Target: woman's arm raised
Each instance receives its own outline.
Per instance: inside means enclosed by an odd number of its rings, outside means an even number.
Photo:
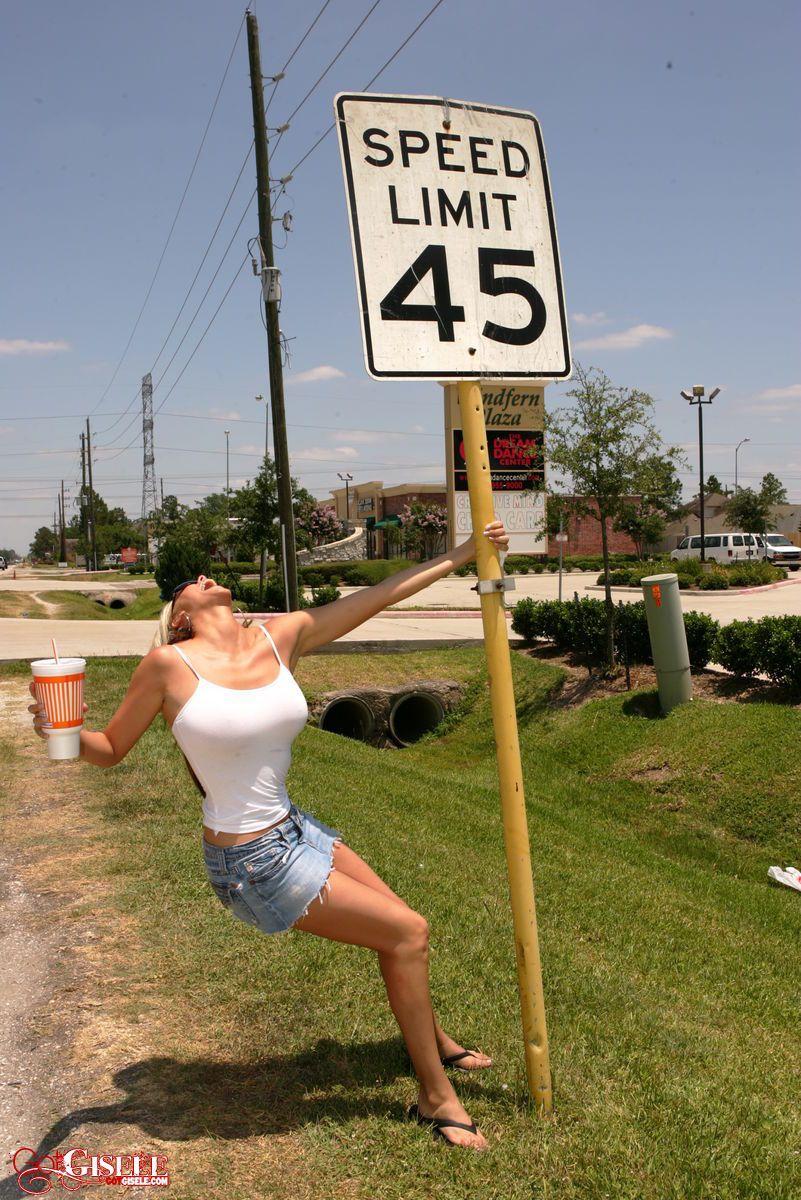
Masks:
[[[453,570],[465,565],[475,558],[475,541],[472,537],[459,546],[432,559],[399,572],[374,585],[317,608],[301,610],[275,619],[275,632],[279,633],[282,626],[287,628],[287,640],[295,646],[290,659],[291,666],[299,658],[351,631],[388,607],[410,597]],[[493,521],[485,532],[490,539],[502,552],[508,546],[508,537],[501,521]],[[290,623],[294,627],[294,644],[289,629]]]

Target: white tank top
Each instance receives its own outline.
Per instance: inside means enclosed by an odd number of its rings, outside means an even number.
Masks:
[[[178,644],[173,647],[199,680],[197,686],[172,723],[172,732],[204,789],[203,823],[216,832],[250,832],[275,823],[289,813],[291,803],[284,785],[291,761],[291,744],[307,722],[308,708],[303,692],[284,663],[267,628],[259,626],[271,644],[280,667],[276,680],[259,688],[239,689],[223,687],[201,677]]]

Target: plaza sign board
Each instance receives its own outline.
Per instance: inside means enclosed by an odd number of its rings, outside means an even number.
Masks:
[[[540,127],[532,113],[427,97],[339,94],[335,104],[356,271],[367,372],[376,379],[559,379],[570,375],[570,353],[554,217]]]
[[[512,384],[481,383],[494,513],[502,520],[510,536],[509,551],[516,553],[546,553],[544,441],[544,388],[523,382]],[[467,483],[466,460],[457,385],[445,385],[445,423],[448,520],[453,539],[457,543],[471,533],[472,521]]]

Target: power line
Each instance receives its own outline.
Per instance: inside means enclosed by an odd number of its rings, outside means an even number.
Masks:
[[[102,404],[112,385],[127,354],[151,294],[163,262],[195,171],[229,70],[245,19],[243,13],[226,66],[218,90],[187,180],[157,264],[145,296],[124,349],[116,365],[111,378],[97,404],[89,415],[93,415]]]
[[[280,143],[285,131],[289,128],[293,119],[305,104],[338,60],[350,45],[367,22],[382,0],[374,0],[371,6],[358,24],[297,105],[282,123],[279,134],[272,149],[273,154]]]
[[[154,371],[161,357],[184,310],[212,247],[249,160],[253,144],[252,138],[242,162],[211,236],[208,241],[202,257],[183,299],[177,314],[157,354],[150,367],[150,373]],[[274,80],[272,90],[265,109],[269,107],[284,73],[320,19],[331,0],[326,0],[290,55],[283,67]],[[139,390],[137,389],[127,407],[119,414],[117,419],[110,425],[99,431],[99,436],[104,436],[118,424],[120,419],[126,415],[139,400]],[[236,229],[235,234],[244,220],[256,193],[254,191]],[[184,333],[180,346],[187,335],[203,302],[202,301]],[[246,16],[243,16],[237,34],[237,39],[234,45],[234,51]],[[222,260],[211,282],[213,283],[222,264]],[[129,428],[138,415],[136,413],[133,419],[125,429]],[[230,247],[230,241],[223,256],[224,259]],[[159,384],[166,373],[167,367],[160,377]],[[208,294],[208,287],[203,299]],[[124,436],[124,430],[120,436]]]
[[[398,56],[445,0],[436,0],[420,21],[406,38],[365,85],[362,90],[367,91],[380,76]],[[287,174],[292,177],[336,126],[333,121],[298,161]]]

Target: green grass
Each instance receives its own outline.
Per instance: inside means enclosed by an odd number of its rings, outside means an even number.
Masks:
[[[178,1109],[187,1156],[192,1138],[214,1132],[216,1153],[203,1167],[203,1194],[226,1196],[228,1172],[246,1157],[265,1165],[247,1194],[376,1200],[540,1200],[796,1199],[801,1187],[801,1037],[796,976],[801,925],[801,896],[767,885],[767,866],[799,858],[799,711],[772,705],[695,702],[662,720],[650,692],[611,698],[565,712],[548,707],[560,670],[517,654],[514,661],[554,1083],[555,1115],[540,1121],[526,1103],[512,928],[482,652],[464,650],[304,659],[297,674],[309,693],[348,683],[437,676],[468,682],[464,711],[437,737],[404,752],[381,751],[307,728],[298,741],[289,785],[295,801],[335,827],[401,896],[427,916],[432,930],[432,995],[441,1022],[457,1039],[493,1054],[496,1069],[454,1080],[465,1104],[492,1144],[484,1156],[448,1150],[398,1119],[416,1092],[372,954],[301,934],[269,938],[228,918],[206,884],[200,853],[199,799],[160,718],[123,763],[107,773],[79,764],[99,835],[112,844],[117,903],[138,920],[147,951],[149,989],[129,999],[132,1014],[154,1004],[194,1013],[194,1027],[176,1026],[133,1089],[147,1112]],[[94,728],[111,716],[137,659],[92,659],[87,688]],[[22,664],[1,668],[4,675],[28,672]],[[199,1037],[215,1052],[197,1052]]]
[[[39,593],[42,599],[58,606],[58,611],[52,614],[52,619],[97,620],[140,620],[157,618],[163,603],[160,598],[158,587],[138,589],[134,602],[123,608],[109,608],[91,597],[76,592],[56,591],[43,591]]]

